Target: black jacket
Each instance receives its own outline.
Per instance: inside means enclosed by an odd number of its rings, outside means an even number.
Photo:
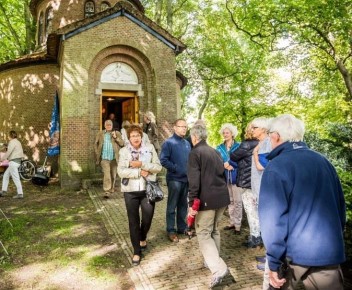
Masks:
[[[233,152],[230,157],[231,160],[237,162],[238,166],[237,171],[236,185],[239,187],[244,188],[251,188],[251,173],[252,157],[253,149],[258,145],[259,141],[257,140],[246,140],[242,142],[241,143],[238,149]]]
[[[228,190],[224,175],[224,170],[223,161],[219,153],[213,148],[208,145],[205,141],[201,141],[193,147],[189,156],[188,168],[187,173],[189,185],[189,206],[192,206],[194,198],[199,198],[201,202],[199,210],[212,210],[226,207],[230,202]]]

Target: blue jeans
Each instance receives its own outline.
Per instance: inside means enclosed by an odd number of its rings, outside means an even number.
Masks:
[[[180,233],[184,233],[187,227],[186,220],[187,213],[188,209],[187,197],[188,193],[188,183],[177,181],[172,180],[167,182],[168,190],[168,195],[166,215],[167,233],[174,233],[178,232]],[[175,217],[176,215],[177,227],[177,232],[175,226]]]

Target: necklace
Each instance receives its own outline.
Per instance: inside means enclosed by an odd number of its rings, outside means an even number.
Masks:
[[[234,140],[232,140],[230,145],[228,145],[228,144],[225,140],[225,145],[228,151],[229,150],[230,150],[234,143]]]

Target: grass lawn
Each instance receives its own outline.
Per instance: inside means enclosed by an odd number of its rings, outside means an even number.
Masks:
[[[132,283],[127,273],[127,269],[130,265],[125,255],[105,228],[102,217],[96,210],[87,193],[61,190],[58,184],[54,182],[41,189],[29,183],[23,183],[25,198],[19,201],[11,198],[16,193],[11,180],[8,196],[0,198],[0,208],[9,220],[9,223],[0,211],[0,240],[5,248],[0,246],[0,289],[114,289],[133,289]]]

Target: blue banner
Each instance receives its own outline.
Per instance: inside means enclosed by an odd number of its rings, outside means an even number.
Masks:
[[[50,156],[54,156],[60,154],[60,124],[59,103],[59,98],[57,92],[56,92],[53,110],[52,111],[50,127],[50,141],[48,150],[47,155]]]

